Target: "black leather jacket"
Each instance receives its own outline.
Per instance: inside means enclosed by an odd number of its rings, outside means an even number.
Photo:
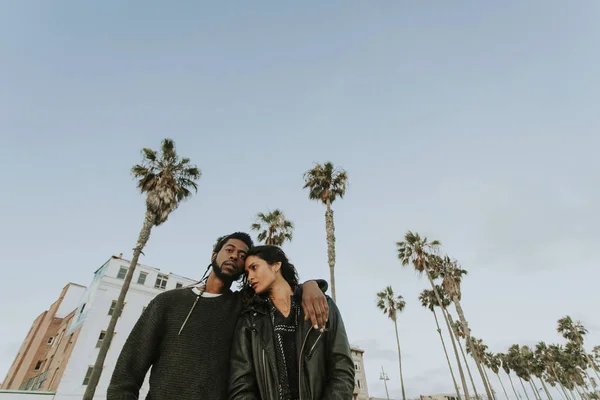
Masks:
[[[304,314],[301,309],[299,321],[302,321],[296,332],[296,340],[299,366],[300,400],[351,400],[353,395],[355,371],[348,340],[340,313],[334,302],[328,296],[329,316],[325,332],[322,333],[312,327],[310,320],[304,322]],[[273,328],[266,303],[257,300],[248,310],[244,311],[239,320],[234,339],[231,356],[229,400],[278,400],[277,380],[278,376],[275,348],[273,341]]]

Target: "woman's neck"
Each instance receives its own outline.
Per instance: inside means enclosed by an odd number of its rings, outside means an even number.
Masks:
[[[291,296],[293,295],[293,291],[288,283],[283,279],[276,281],[271,288],[269,295],[270,298],[275,307],[285,316],[287,317],[291,310]]]

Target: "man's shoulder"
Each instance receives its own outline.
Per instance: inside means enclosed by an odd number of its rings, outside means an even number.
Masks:
[[[161,293],[154,297],[153,302],[159,304],[164,303],[168,303],[182,299],[193,297],[195,295],[191,288],[179,288],[175,289],[172,289]]]

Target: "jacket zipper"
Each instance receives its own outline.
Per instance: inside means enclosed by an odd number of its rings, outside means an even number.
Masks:
[[[299,364],[298,371],[298,375],[299,395],[299,400],[302,400],[302,378],[301,380],[302,372],[302,353],[306,344],[308,338],[312,330],[312,326],[307,333],[304,340],[300,350],[298,364]]]
[[[262,351],[263,371],[263,375],[264,379],[263,380],[263,384],[265,389],[265,393],[267,393],[267,384],[266,386],[267,380],[267,375],[266,360],[265,351],[264,347]]]
[[[323,335],[322,331],[315,341],[313,345],[309,351],[307,355],[307,357],[311,357],[316,346]]]

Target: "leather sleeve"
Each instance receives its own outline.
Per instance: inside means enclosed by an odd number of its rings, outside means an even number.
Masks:
[[[318,279],[314,279],[318,286],[324,294],[328,289],[328,284],[326,280]],[[303,294],[303,285],[308,282],[312,281],[313,280],[309,280],[299,285],[294,294],[297,297],[301,299]]]
[[[328,368],[331,372],[329,380],[322,395],[321,400],[345,400],[352,399],[355,382],[355,371],[348,339],[340,312],[332,299],[328,298],[329,310],[330,310],[328,339]]]
[[[254,365],[252,350],[251,336],[252,334],[249,316],[250,315],[246,314],[241,316],[238,322],[235,333],[231,353],[229,391],[229,400],[260,400],[260,397]]]

